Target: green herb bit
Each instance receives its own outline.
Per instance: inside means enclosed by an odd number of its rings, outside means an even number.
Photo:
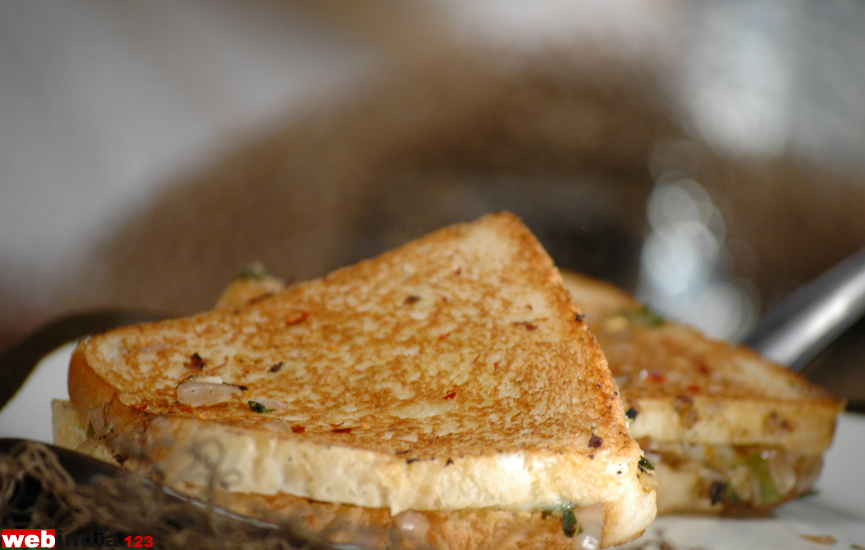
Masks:
[[[86,437],[89,438],[95,437],[95,430],[93,425],[92,422],[88,422],[88,424],[86,430]]]
[[[731,504],[735,504],[740,503],[741,499],[733,486],[729,484],[727,491],[727,496]]]
[[[259,413],[265,413],[272,412],[272,409],[266,407],[262,404],[258,402],[254,401],[248,401],[249,406],[254,412]]]
[[[264,266],[261,262],[256,261],[245,266],[237,276],[238,279],[247,279],[260,280],[270,275],[269,274]]]
[[[709,491],[710,497],[710,501],[713,505],[718,503],[731,504],[739,503],[740,499],[732,485],[726,482],[716,481],[711,484]]]
[[[635,309],[621,311],[620,314],[631,321],[651,328],[655,328],[663,326],[667,322],[666,319],[644,305],[642,307]]]
[[[747,458],[745,463],[757,477],[760,489],[760,495],[762,504],[771,505],[780,501],[783,497],[777,486],[769,465],[768,461],[763,458],[760,453],[754,453]]]
[[[577,534],[579,526],[577,519],[574,512],[575,505],[571,503],[561,506],[563,532],[567,537],[572,538]]]
[[[655,466],[644,456],[641,457],[638,463],[638,467],[642,472],[653,471],[655,470]]]

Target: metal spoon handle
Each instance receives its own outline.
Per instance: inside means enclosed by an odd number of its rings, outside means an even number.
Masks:
[[[754,348],[767,358],[798,371],[805,366],[830,343],[865,314],[865,248],[831,269],[796,292],[762,318],[743,342]]]

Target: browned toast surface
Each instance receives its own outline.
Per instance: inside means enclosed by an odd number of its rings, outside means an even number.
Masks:
[[[490,216],[475,224],[450,227],[376,258],[296,286],[237,309],[220,309],[189,318],[131,327],[92,337],[77,350],[94,374],[117,393],[121,403],[153,415],[171,415],[280,430],[289,437],[391,453],[408,453],[414,458],[491,453],[510,450],[597,453],[587,444],[593,433],[602,439],[604,449],[619,450],[632,444],[623,428],[622,410],[599,348],[577,315],[548,255],[515,217],[503,214]],[[216,376],[243,389],[243,397],[210,407],[188,407],[177,402],[177,387],[190,376]],[[256,412],[250,401],[263,405],[267,412]]]

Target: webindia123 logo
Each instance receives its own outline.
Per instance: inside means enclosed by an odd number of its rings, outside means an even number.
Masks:
[[[63,534],[61,530],[47,529],[3,529],[0,535],[2,542],[2,548],[89,548],[116,547],[139,548],[153,548],[152,536],[127,536],[122,538],[116,534],[104,534],[99,531],[92,530],[74,534]]]

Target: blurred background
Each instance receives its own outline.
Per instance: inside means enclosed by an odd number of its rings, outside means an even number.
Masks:
[[[65,0],[0,2],[0,352],[56,316],[103,306],[185,314],[206,309],[243,266],[256,259],[287,280],[306,279],[389,248],[443,225],[505,208],[522,216],[561,267],[604,278],[635,292],[663,313],[723,338],[739,339],[767,309],[865,243],[865,3],[834,1],[715,0],[539,1],[302,2],[205,0],[132,2]],[[805,370],[811,378],[856,403],[865,403],[865,325],[859,324]]]

